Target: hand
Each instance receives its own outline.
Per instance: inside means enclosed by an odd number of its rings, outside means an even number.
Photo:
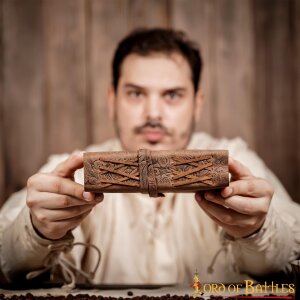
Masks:
[[[232,176],[230,185],[218,192],[207,191],[203,193],[197,192],[195,198],[199,205],[206,213],[206,214],[225,230],[230,235],[235,238],[247,237],[257,231],[261,228],[265,220],[274,191],[272,186],[264,179],[253,176],[249,169],[236,160],[229,158],[229,171]]]
[[[74,229],[91,211],[94,206],[103,200],[103,194],[96,194],[85,192],[82,185],[74,182],[74,172],[78,169],[83,167],[83,153],[70,156],[66,161],[58,165],[52,173],[38,173],[29,178],[27,184],[27,205],[30,210],[32,224],[39,234],[48,239],[55,240],[64,237],[69,231]]]

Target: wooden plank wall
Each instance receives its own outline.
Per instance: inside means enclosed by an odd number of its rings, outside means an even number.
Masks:
[[[92,143],[102,142],[113,135],[113,126],[107,118],[105,98],[110,81],[110,63],[116,43],[127,33],[138,26],[161,26],[185,30],[195,40],[200,44],[205,64],[202,85],[206,95],[205,113],[197,128],[217,136],[242,137],[257,151],[282,181],[295,201],[300,202],[300,92],[300,3],[296,0],[188,0],[110,0],[0,0],[0,91],[1,95],[0,112],[0,204],[4,202],[7,196],[24,185],[27,178],[41,166],[52,153],[70,152]]]
[[[288,190],[293,196],[296,201],[300,202],[300,190],[299,186],[300,178],[300,139],[299,135],[300,127],[300,16],[300,1],[295,2],[293,9],[293,21],[294,19],[293,25],[294,29],[293,34],[293,53],[294,59],[292,75],[294,82],[293,88],[294,92],[293,96],[296,102],[295,109],[297,112],[297,122],[294,127],[298,128],[297,135],[294,146],[295,146],[297,150],[298,156],[294,157],[295,161],[294,165],[298,172],[297,176],[295,180],[297,188]]]
[[[3,66],[3,40],[2,35],[0,32],[0,206],[3,201],[5,189],[5,181],[4,170],[5,166],[4,162],[4,158],[3,147],[4,149],[3,140],[3,132],[4,134],[3,125],[3,69],[1,66]],[[0,28],[2,28],[3,20],[3,2],[4,1],[0,0]]]
[[[38,168],[45,159],[46,143],[46,132],[45,115],[46,109],[44,84],[45,74],[43,71],[44,67],[44,59],[43,30],[42,25],[43,19],[41,2],[37,0],[31,0],[27,1],[3,1],[3,24],[2,28],[3,50],[3,96],[2,100],[3,112],[3,134],[2,139],[4,155],[4,171],[6,192],[9,193],[14,190],[20,188],[25,182],[27,177]]]

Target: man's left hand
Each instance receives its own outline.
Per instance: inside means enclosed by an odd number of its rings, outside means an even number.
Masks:
[[[259,230],[264,223],[270,204],[274,191],[270,183],[264,179],[256,177],[251,173],[249,169],[236,160],[229,158],[229,171],[232,175],[230,185],[218,192],[214,191],[200,192],[196,192],[196,200],[201,208],[206,212],[206,214],[225,230],[227,234],[235,238],[240,238],[247,237]]]

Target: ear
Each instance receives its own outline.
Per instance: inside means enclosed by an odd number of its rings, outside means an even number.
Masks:
[[[107,93],[107,105],[108,109],[109,117],[111,121],[115,121],[114,120],[116,105],[116,98],[115,91],[112,85],[109,86]]]
[[[199,121],[202,114],[203,107],[204,103],[204,93],[202,89],[200,87],[196,93],[195,98],[195,112],[194,110],[195,121],[197,122]]]

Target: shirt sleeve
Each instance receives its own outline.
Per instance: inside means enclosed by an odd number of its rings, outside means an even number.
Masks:
[[[60,240],[54,241],[41,238],[35,231],[31,222],[30,217],[29,208],[24,207],[16,219],[8,226],[4,230],[2,234],[1,257],[1,268],[8,282],[15,281],[18,279],[24,279],[28,273],[43,268],[47,267],[48,258],[59,255],[59,253],[71,248],[73,241],[73,235],[70,233]]]
[[[24,278],[28,272],[44,267],[50,255],[52,256],[65,250],[73,241],[73,236],[71,233],[59,240],[53,241],[41,238],[36,232],[32,225],[29,210],[26,205],[26,200],[27,190],[24,188],[18,192],[14,193],[5,203],[1,209],[0,214],[0,268],[7,282],[13,281],[17,278]],[[51,172],[59,163],[67,158],[67,154],[62,155],[54,155],[50,157],[48,163],[43,166],[39,172]]]
[[[85,254],[85,247],[73,247],[75,241],[78,244],[86,244],[86,235],[81,225],[61,239],[53,241],[42,238],[36,232],[31,222],[30,212],[26,204],[26,199],[27,191],[25,188],[20,191],[12,194],[2,207],[0,213],[0,269],[5,277],[8,282],[16,281],[18,279],[24,279],[28,273],[38,273],[39,271],[55,261],[56,257],[67,259],[75,269],[81,269],[82,261]],[[67,159],[70,154],[63,154],[50,156],[47,163],[38,171],[46,173],[53,171],[57,165]],[[113,140],[99,145],[91,145],[86,151],[99,151],[112,150],[117,141]],[[83,183],[83,169],[75,171],[75,181],[79,183]],[[72,153],[76,153],[80,150],[76,150]]]

